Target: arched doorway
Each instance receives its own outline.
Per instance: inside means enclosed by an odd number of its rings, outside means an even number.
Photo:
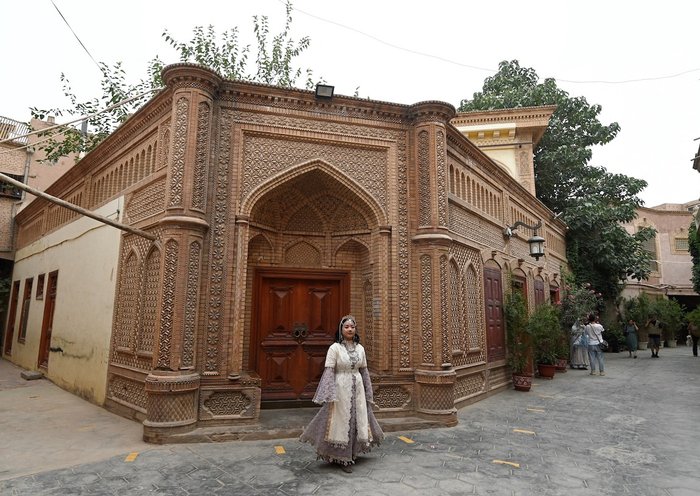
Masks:
[[[371,324],[365,316],[366,299],[372,300],[374,281],[379,277],[374,261],[377,256],[369,247],[377,245],[378,227],[377,206],[347,185],[337,171],[326,164],[308,168],[302,173],[290,173],[286,180],[274,180],[277,184],[258,196],[250,210],[248,234],[247,272],[250,303],[246,305],[249,334],[247,353],[249,366],[260,378],[263,407],[306,405],[313,396],[323,370],[326,352],[335,337],[337,323],[342,315],[352,312],[357,317],[359,327],[371,335]]]

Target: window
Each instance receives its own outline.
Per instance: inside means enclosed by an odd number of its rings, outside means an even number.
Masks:
[[[25,342],[26,336],[28,319],[30,306],[33,283],[33,278],[29,278],[25,280],[25,286],[23,296],[21,312],[21,319],[18,340],[20,342]]]
[[[44,286],[45,274],[40,274],[37,279],[36,298],[38,300],[42,300],[43,298]]]
[[[674,250],[677,252],[688,252],[689,250],[689,242],[687,237],[676,237],[674,240]]]
[[[655,237],[645,241],[642,246],[643,250],[649,254],[651,260],[650,265],[651,270],[658,273],[658,260],[656,248],[656,241]]]
[[[21,199],[22,195],[22,190],[15,186],[9,183],[4,182],[0,182],[0,196],[2,196],[14,198]],[[6,174],[7,176],[17,181],[24,182],[24,175]]]

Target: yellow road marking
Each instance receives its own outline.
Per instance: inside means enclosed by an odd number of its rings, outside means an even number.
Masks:
[[[285,454],[286,452],[283,446],[275,446],[275,450],[276,454],[281,455],[281,454]]]
[[[545,410],[541,409],[533,408],[527,408],[527,411],[541,413],[545,413]]]
[[[132,452],[125,458],[125,462],[133,462],[137,457],[139,453],[137,452]]]
[[[494,459],[493,462],[493,463],[498,464],[502,464],[512,466],[516,468],[520,468],[520,464],[512,462],[508,462],[508,461]]]
[[[513,432],[527,434],[531,435],[535,435],[535,433],[534,431],[519,429],[513,429]]]
[[[403,436],[398,436],[398,440],[399,439],[408,444],[413,444],[415,441],[407,437]]]

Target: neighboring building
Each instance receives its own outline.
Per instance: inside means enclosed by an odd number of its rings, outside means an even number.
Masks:
[[[45,139],[34,134],[29,136],[31,130],[45,129],[54,124],[53,118],[49,118],[48,122],[32,119],[29,126],[23,122],[0,116],[0,172],[42,191],[73,165],[75,161],[73,156],[63,158],[55,163],[46,163],[43,151],[35,149],[38,142]],[[14,218],[17,212],[30,203],[35,197],[8,183],[0,181],[0,286],[0,339],[4,333],[7,314],[9,291],[5,291],[5,282],[11,277],[15,252],[15,231]]]
[[[144,421],[144,439],[157,442],[177,440],[197,427],[217,426],[218,432],[258,420],[261,405],[308,406],[323,368],[325,355],[342,314],[356,314],[375,388],[378,417],[420,417],[448,425],[456,424],[456,409],[509,386],[502,317],[503,286],[522,286],[531,306],[558,297],[561,267],[565,264],[564,225],[521,184],[527,156],[520,161],[515,179],[504,158],[499,166],[450,123],[457,116],[452,105],[434,101],[403,105],[342,96],[322,99],[307,91],[225,80],[198,65],[178,64],[164,69],[165,88],[100,145],[47,189],[48,193],[145,231],[145,236],[123,233],[38,198],[17,215],[18,230],[10,321],[18,331],[3,348],[6,357],[25,368],[40,369],[56,384],[125,416]],[[542,222],[539,232],[546,240],[546,255],[537,262],[529,256],[527,240],[533,232],[521,226],[510,238],[503,231],[517,221],[533,226]],[[544,116],[531,132],[535,139],[547,124]],[[488,124],[488,113],[468,125]]]
[[[700,302],[700,296],[693,289],[691,280],[692,274],[692,262],[688,247],[688,230],[693,221],[694,215],[700,205],[699,199],[682,204],[664,204],[648,208],[644,207],[637,209],[637,217],[631,222],[624,225],[625,229],[631,234],[638,231],[642,227],[654,227],[657,232],[656,236],[645,243],[645,250],[651,254],[652,262],[652,272],[648,280],[638,281],[629,279],[621,295],[627,298],[634,297],[643,292],[651,296],[667,296],[677,301],[689,309],[695,308]]]

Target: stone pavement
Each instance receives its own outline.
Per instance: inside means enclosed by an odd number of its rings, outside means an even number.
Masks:
[[[606,353],[606,377],[588,375],[587,371],[569,370],[550,381],[537,379],[531,393],[503,392],[460,410],[458,427],[388,433],[383,445],[358,460],[351,475],[316,460],[312,448],[293,439],[151,446],[138,442],[142,426],[112,415],[53,386],[43,378],[44,386],[24,385],[8,388],[0,381],[0,422],[2,441],[0,451],[0,495],[127,495],[154,494],[181,495],[294,495],[298,494],[367,495],[595,495],[680,496],[700,495],[700,358],[694,358],[687,347],[661,349],[661,358],[652,360],[646,350],[635,361],[624,354]],[[60,404],[52,403],[61,396],[83,403],[83,411]],[[66,448],[65,455],[56,449],[45,454],[43,446],[59,438]],[[25,426],[21,433],[13,432],[21,426],[7,417],[21,418]],[[0,375],[4,379],[7,368],[0,359]],[[51,424],[42,416],[49,412],[57,424]],[[107,415],[105,423],[92,419]],[[113,435],[121,429],[123,437]]]

